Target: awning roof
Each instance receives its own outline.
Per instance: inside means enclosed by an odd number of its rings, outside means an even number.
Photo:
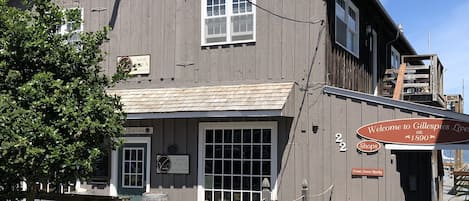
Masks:
[[[115,94],[121,97],[121,101],[124,105],[124,110],[127,114],[129,119],[166,118],[185,118],[208,117],[226,117],[267,116],[283,116],[282,111],[294,84],[291,82],[286,83],[249,84],[241,85],[211,86],[183,88],[134,89],[116,90],[110,90],[109,94]]]

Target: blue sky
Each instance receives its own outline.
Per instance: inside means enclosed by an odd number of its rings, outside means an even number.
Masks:
[[[402,24],[404,28],[404,34],[419,54],[435,53],[439,55],[440,60],[443,64],[446,70],[444,75],[445,79],[444,86],[446,94],[462,94],[462,88],[463,78],[465,81],[465,95],[469,97],[469,1],[414,0],[381,0],[382,3],[397,24]],[[464,112],[469,114],[469,98],[466,98]],[[428,45],[428,35],[430,35],[430,49]]]

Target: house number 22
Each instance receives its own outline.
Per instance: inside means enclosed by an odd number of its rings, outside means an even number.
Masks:
[[[336,136],[336,140],[335,142],[339,144],[339,150],[340,152],[344,152],[347,151],[347,147],[346,142],[343,141],[343,137],[341,133],[336,133],[335,138]]]

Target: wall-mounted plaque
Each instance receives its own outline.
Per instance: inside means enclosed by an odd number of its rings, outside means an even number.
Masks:
[[[121,63],[132,66],[132,70],[128,73],[131,75],[136,75],[149,74],[150,72],[150,55],[140,55],[136,56],[121,56],[117,58],[118,65]]]
[[[189,174],[189,155],[157,155],[156,159],[157,173],[160,174]]]

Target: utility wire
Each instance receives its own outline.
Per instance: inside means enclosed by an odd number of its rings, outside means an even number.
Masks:
[[[324,22],[324,20],[323,19],[311,21],[300,20],[287,17],[281,15],[273,12],[263,7],[258,5],[258,4],[252,2],[252,0],[247,0],[249,3],[262,10],[270,14],[280,18],[283,19],[299,23],[310,24],[314,24],[321,23],[322,26]]]

